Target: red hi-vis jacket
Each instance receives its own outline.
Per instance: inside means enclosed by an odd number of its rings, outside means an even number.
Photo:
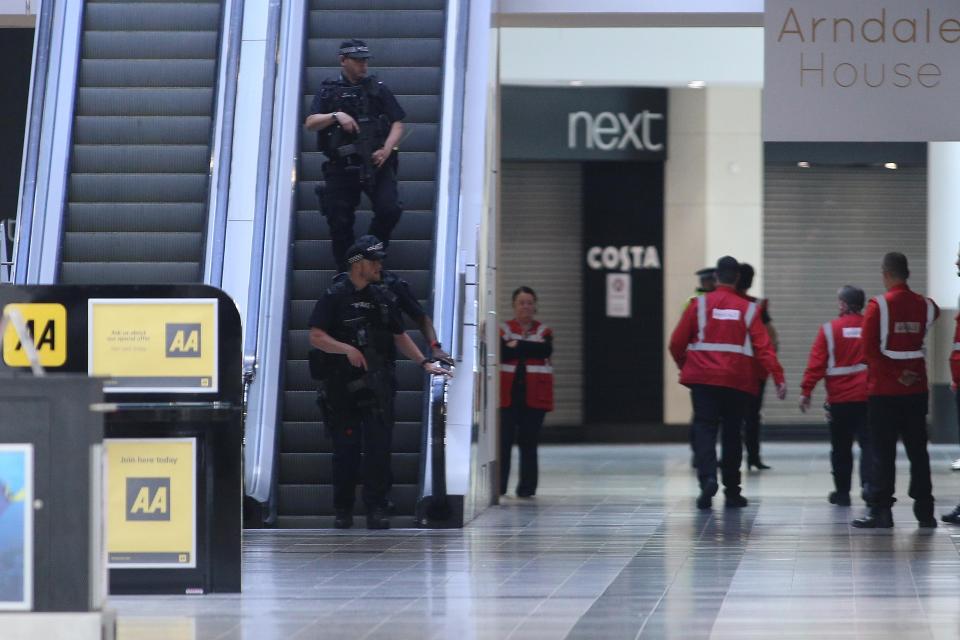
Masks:
[[[810,397],[819,379],[826,378],[827,401],[832,404],[867,402],[867,366],[864,361],[861,337],[863,318],[860,314],[848,313],[822,325],[812,347],[801,387],[802,396]]]
[[[939,314],[939,309],[933,301],[910,290],[905,283],[890,288],[884,295],[875,297],[869,301],[865,312],[862,337],[864,353],[868,366],[868,396],[897,396],[924,393],[928,391],[926,366],[925,337]],[[906,385],[899,381],[906,372],[913,372],[918,379],[912,384]]]
[[[952,380],[954,387],[960,386],[960,312],[958,312],[956,319],[956,325],[950,360],[950,364],[952,376]]]
[[[671,337],[669,348],[671,355],[681,370],[680,383],[687,386],[701,384],[731,388],[755,395],[759,393],[759,381],[754,365],[755,358],[772,374],[777,385],[784,382],[783,370],[773,350],[769,335],[762,323],[759,306],[743,298],[730,286],[720,285],[715,291],[698,297],[685,311]]]
[[[521,325],[514,318],[499,325],[502,344],[515,340],[519,342],[513,358],[504,353],[500,369],[500,407],[511,407],[513,386],[518,367],[523,359],[526,387],[525,400],[528,407],[552,412],[554,407],[553,386],[553,372],[549,354],[551,350],[548,345],[552,339],[552,330],[546,325],[535,320],[526,335]],[[525,351],[548,354],[545,357],[522,357]]]

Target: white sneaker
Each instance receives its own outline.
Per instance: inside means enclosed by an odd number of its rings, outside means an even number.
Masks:
[[[960,471],[960,458],[956,459],[956,461],[955,459],[951,465],[951,469],[955,471]]]

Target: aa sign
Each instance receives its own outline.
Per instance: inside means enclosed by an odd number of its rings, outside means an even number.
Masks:
[[[18,311],[23,319],[28,332],[32,335],[34,346],[38,354],[42,367],[62,367],[67,359],[67,311],[63,305],[52,303],[14,303],[6,305],[3,309],[4,315],[10,311]],[[3,338],[3,357],[6,365],[12,367],[29,367],[30,363],[13,323],[8,323]]]

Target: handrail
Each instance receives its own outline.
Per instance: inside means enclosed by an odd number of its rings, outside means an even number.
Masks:
[[[229,4],[229,23],[224,15],[226,45],[225,64],[220,74],[223,83],[220,119],[220,145],[217,159],[214,163],[212,148],[210,161],[211,173],[215,172],[216,182],[213,191],[215,195],[215,205],[207,252],[207,275],[204,282],[218,288],[222,287],[226,236],[228,217],[228,205],[233,151],[237,93],[245,4],[245,0],[231,0]]]
[[[10,283],[10,268],[14,263],[10,260],[7,252],[6,227],[6,221],[0,221],[0,284]]]
[[[267,502],[271,497],[278,436],[279,398],[285,337],[283,327],[287,305],[286,301],[297,157],[299,149],[302,66],[307,10],[306,0],[285,0],[282,4],[274,0],[270,5],[268,44],[266,50],[268,71],[273,79],[272,84],[264,86],[264,101],[270,101],[271,127],[266,135],[261,131],[260,142],[272,145],[267,148],[266,203],[258,229],[262,229],[252,264],[259,273],[251,273],[250,298],[247,309],[244,355],[245,375],[249,380],[245,437],[245,480],[247,494],[259,502]],[[268,376],[253,376],[259,367],[275,374]],[[276,46],[281,39],[284,47]],[[266,225],[267,213],[271,223]]]
[[[462,130],[464,103],[464,73],[466,65],[466,38],[469,13],[469,0],[458,2],[452,0],[447,2],[444,60],[443,98],[438,159],[438,187],[436,204],[435,249],[433,272],[432,310],[439,340],[448,346],[455,359],[462,360],[462,350],[455,332],[457,300],[462,294],[458,290],[458,244],[460,212],[460,159],[462,155]],[[450,511],[446,488],[446,425],[448,386],[446,379],[432,378],[423,406],[424,424],[421,441],[422,449],[427,455],[422,458],[418,518],[421,524],[449,518]]]
[[[21,173],[20,199],[18,206],[16,237],[14,244],[13,279],[20,284],[26,283],[26,256],[21,254],[21,241],[24,247],[29,247],[32,235],[33,217],[35,202],[43,116],[49,68],[50,45],[53,27],[54,1],[41,2],[35,33],[33,60],[33,80],[28,98],[28,110],[29,114]]]

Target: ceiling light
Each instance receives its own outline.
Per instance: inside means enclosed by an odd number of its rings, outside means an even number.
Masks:
[[[894,170],[898,169],[898,164],[895,162],[888,162],[883,165],[887,169]]]
[[[694,80],[687,83],[688,88],[695,89],[700,89],[705,88],[706,82],[702,80]]]
[[[810,163],[806,161],[801,161],[797,163],[797,167],[806,169],[811,167]]]
[[[572,80],[569,82],[570,86],[575,86],[579,87],[584,85],[584,81],[582,80]]]

